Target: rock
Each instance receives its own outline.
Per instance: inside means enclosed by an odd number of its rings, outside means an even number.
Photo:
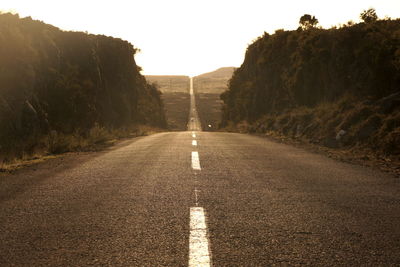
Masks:
[[[338,141],[340,141],[347,132],[345,130],[341,129],[336,135],[335,139]]]
[[[300,137],[303,133],[303,129],[302,125],[298,124],[296,128],[295,136],[298,137]]]

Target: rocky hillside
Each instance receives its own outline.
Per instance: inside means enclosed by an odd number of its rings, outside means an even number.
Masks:
[[[153,86],[146,82],[134,60],[136,49],[129,43],[120,39],[77,32],[66,32],[45,23],[7,13],[0,16],[0,162],[36,153],[38,151],[59,152],[77,149],[86,145],[120,134],[131,131],[141,124],[165,128],[164,110],[159,91]]]
[[[347,148],[362,147],[386,155],[400,155],[400,20],[379,20],[373,19],[364,23],[344,25],[340,28],[324,29],[313,27],[301,27],[293,32],[280,30],[271,35],[266,33],[248,47],[243,65],[236,70],[229,84],[229,89],[221,95],[224,102],[222,123],[224,127],[249,132],[267,133],[274,132],[294,138],[326,146]]]

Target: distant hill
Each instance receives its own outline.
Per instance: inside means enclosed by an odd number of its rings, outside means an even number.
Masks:
[[[163,93],[178,93],[176,92],[184,93],[188,93],[189,91],[189,78],[188,76],[178,75],[145,75],[146,80],[150,83],[155,83],[158,87],[159,90]]]
[[[206,127],[202,130],[214,130],[218,128],[221,116],[222,101],[220,99],[220,94],[227,90],[229,81],[233,74],[235,67],[223,67],[211,72],[205,73],[194,77],[194,87],[196,94],[196,102],[202,124]],[[155,83],[158,89],[162,92],[161,96],[163,100],[169,129],[181,131],[186,130],[186,126],[188,117],[190,100],[189,97],[189,77],[180,75],[146,75],[145,78],[150,83]]]
[[[231,78],[236,68],[234,67],[223,67],[214,71],[202,74],[194,77],[194,89],[197,97],[196,102],[203,130],[208,131],[213,131],[217,129],[220,123],[221,117],[222,102],[220,98],[220,94],[224,92],[228,89],[228,82]]]
[[[236,67],[223,67],[214,71],[202,74],[195,77],[196,78],[224,78],[229,80],[231,78]]]
[[[156,86],[162,93],[161,97],[163,101],[167,119],[168,129],[175,131],[182,131],[186,130],[187,123],[189,114],[190,103],[189,94],[189,77],[181,75],[145,75],[146,81],[152,84],[156,84]]]
[[[235,67],[223,67],[211,72],[205,73],[194,77],[194,88],[197,93],[203,93],[220,94],[228,89],[228,82],[232,76],[235,69]]]

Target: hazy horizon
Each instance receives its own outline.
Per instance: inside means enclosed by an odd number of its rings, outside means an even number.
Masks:
[[[350,20],[359,22],[359,15],[364,9],[375,8],[380,19],[386,16],[393,18],[400,18],[400,1],[396,0],[337,1],[330,4],[320,1],[282,1],[272,4],[265,1],[256,0],[244,1],[186,1],[180,0],[168,1],[130,1],[116,0],[111,3],[107,1],[56,1],[43,0],[34,2],[21,0],[4,0],[0,5],[0,11],[17,13],[22,17],[30,16],[34,19],[56,26],[63,30],[81,31],[96,34],[102,34],[123,39],[128,41],[141,50],[135,57],[137,64],[142,67],[144,75],[181,75],[194,76],[216,70],[221,67],[239,67],[243,61],[246,48],[253,40],[262,35],[265,31],[271,33],[278,29],[292,30],[297,28],[299,18],[306,13],[316,16],[323,28],[346,23]]]

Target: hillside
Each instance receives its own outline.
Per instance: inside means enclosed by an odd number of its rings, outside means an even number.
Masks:
[[[162,93],[188,93],[189,87],[189,78],[188,76],[170,75],[145,75],[146,80],[150,83],[152,83],[156,84],[159,89]]]
[[[196,95],[196,102],[198,109],[200,119],[204,130],[209,131],[213,131],[218,129],[220,122],[221,116],[222,102],[220,98],[220,94],[225,91],[228,87],[228,82],[232,75],[235,69],[234,67],[223,67],[211,72],[206,73],[193,77],[194,84],[194,88]]]
[[[222,102],[219,95],[226,90],[229,81],[235,68],[233,67],[223,67],[211,72],[205,73],[194,77],[194,88],[196,95],[196,102],[201,121],[203,126],[203,130],[216,130],[220,122],[221,114]],[[149,83],[154,84],[162,92],[161,96],[164,102],[168,126],[169,130],[179,131],[186,130],[189,111],[189,77],[177,75],[145,75],[146,79]]]
[[[247,48],[245,59],[241,67],[236,70],[229,84],[229,89],[221,95],[224,102],[222,126],[232,130],[282,135],[299,140],[333,148],[360,149],[383,155],[400,155],[400,19],[395,20],[380,20],[364,23],[344,25],[340,28],[322,29],[313,27],[291,31],[280,30],[271,35],[266,33]]]
[[[187,129],[187,125],[189,114],[190,103],[189,94],[189,77],[181,75],[145,75],[146,79],[150,84],[154,84],[162,93],[161,97],[164,103],[168,129],[174,131],[184,131]]]
[[[21,18],[17,15],[0,13],[0,136],[0,163],[39,153],[54,153],[80,149],[114,137],[126,135],[137,130],[138,125],[145,125],[157,127],[165,127],[165,118],[160,93],[156,88],[146,82],[134,60],[136,49],[128,42],[115,38],[78,32],[66,32],[47,24],[27,18]]]
[[[200,79],[205,78],[217,78],[230,79],[236,67],[223,67],[214,71],[202,74],[195,77],[196,78]]]
[[[194,77],[194,86],[198,93],[220,94],[225,91],[228,87],[228,82],[232,75],[235,69],[234,67],[223,67],[211,72],[205,73]]]

